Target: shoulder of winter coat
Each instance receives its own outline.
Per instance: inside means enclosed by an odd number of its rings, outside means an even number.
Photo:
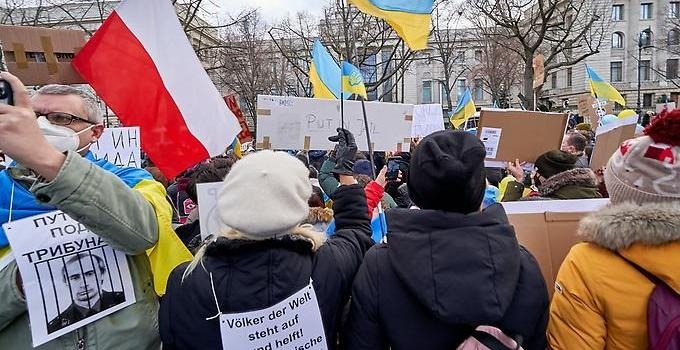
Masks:
[[[680,240],[680,203],[651,203],[640,205],[628,203],[610,205],[582,219],[578,231],[579,235],[586,240],[611,250],[620,250],[625,249],[636,243],[640,243],[648,245],[660,245],[674,241]]]
[[[578,168],[570,170],[555,175],[544,181],[539,187],[539,192],[542,197],[550,197],[561,189],[570,186],[574,186],[587,187],[597,189],[597,180],[592,170],[585,168]]]

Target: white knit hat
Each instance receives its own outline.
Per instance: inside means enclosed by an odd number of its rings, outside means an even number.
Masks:
[[[234,165],[225,180],[223,185],[218,194],[218,208],[219,216],[223,224],[230,228],[235,229],[248,239],[261,240],[288,233],[307,218],[309,211],[308,200],[312,193],[312,188],[309,178],[309,171],[300,160],[283,152],[262,151],[243,158]]]
[[[610,159],[604,173],[605,183],[612,203],[631,202],[638,204],[653,202],[680,202],[680,109],[672,112],[662,114],[645,130],[646,136],[625,141]]]

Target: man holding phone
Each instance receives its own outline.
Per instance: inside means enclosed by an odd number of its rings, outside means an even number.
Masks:
[[[155,245],[165,226],[170,227],[171,208],[165,199],[165,189],[145,171],[138,169],[120,169],[105,161],[96,159],[88,150],[103,134],[102,114],[94,97],[83,90],[61,85],[48,85],[40,89],[31,97],[20,80],[9,73],[1,73],[0,78],[12,85],[14,105],[0,104],[0,149],[17,163],[0,173],[0,225],[8,221],[10,210],[14,220],[58,209],[74,218],[101,237],[112,247],[126,253],[133,281],[136,303],[126,308],[44,344],[41,349],[85,348],[92,349],[148,349],[161,347],[155,317],[158,307],[157,296],[154,290],[150,263],[145,251]],[[21,279],[16,263],[12,262],[0,271],[0,344],[6,349],[27,349],[32,347],[26,301],[24,297]],[[7,248],[8,242],[4,231],[0,229],[0,249]]]

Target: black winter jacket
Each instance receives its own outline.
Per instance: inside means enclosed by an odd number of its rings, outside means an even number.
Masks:
[[[164,350],[181,349],[222,349],[218,318],[205,320],[218,313],[211,287],[209,271],[212,275],[221,313],[236,313],[264,309],[281,301],[306,286],[312,277],[330,350],[335,348],[337,326],[344,306],[348,300],[352,281],[362,261],[364,254],[372,246],[370,221],[364,191],[359,185],[339,187],[334,194],[334,215],[337,227],[336,233],[313,254],[309,241],[288,235],[263,241],[233,240],[222,237],[208,247],[203,261],[205,269],[199,265],[182,283],[181,279],[187,265],[178,266],[170,276],[166,295],[162,298],[159,313],[160,332]]]
[[[548,311],[548,297],[545,283],[534,257],[518,244],[514,232],[501,205],[495,204],[480,213],[466,215],[439,211],[394,209],[386,212],[388,224],[388,242],[374,247],[368,252],[355,280],[352,291],[352,303],[347,330],[346,347],[352,350],[375,349],[410,350],[414,349],[445,350],[455,349],[477,325],[490,325],[498,327],[509,335],[522,337],[524,349],[545,349]]]

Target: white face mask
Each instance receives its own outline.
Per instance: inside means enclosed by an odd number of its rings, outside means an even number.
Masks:
[[[37,121],[39,128],[49,143],[61,152],[71,151],[80,152],[88,146],[79,149],[78,148],[80,142],[79,135],[93,128],[96,125],[91,125],[91,126],[78,132],[64,126],[52,125],[43,115],[37,119]]]

